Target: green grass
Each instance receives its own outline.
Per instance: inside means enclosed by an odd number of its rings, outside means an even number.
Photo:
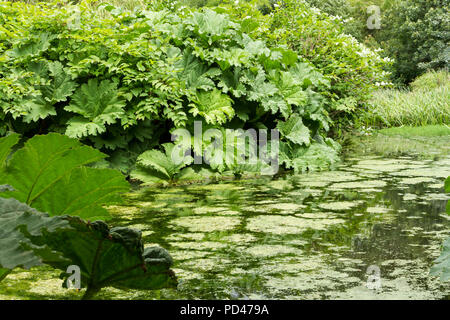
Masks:
[[[435,125],[450,124],[450,84],[448,72],[431,72],[424,75],[415,80],[412,84],[413,90],[406,90],[386,89],[375,92],[370,102],[371,106],[365,118],[366,125],[390,127],[397,126],[414,126]]]
[[[379,133],[389,136],[397,136],[395,135],[406,137],[419,137],[417,136],[426,137],[430,137],[443,136],[450,135],[450,126],[445,125],[431,125],[416,127],[408,126],[387,128],[385,129],[379,130]]]
[[[450,73],[443,70],[438,72],[434,71],[430,71],[415,79],[411,84],[411,88],[414,90],[420,90],[422,89],[427,90],[436,88],[447,85],[447,87],[450,82]]]

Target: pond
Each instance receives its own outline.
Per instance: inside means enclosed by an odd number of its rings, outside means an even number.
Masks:
[[[334,171],[287,176],[276,179],[265,178],[178,187],[141,189],[128,195],[127,204],[110,208],[114,217],[112,224],[134,227],[142,230],[147,245],[159,245],[169,250],[175,261],[174,269],[180,280],[179,290],[146,291],[106,289],[97,296],[103,299],[444,299],[450,296],[450,283],[443,283],[428,274],[433,260],[440,254],[440,245],[450,234],[450,217],[445,214],[445,206],[449,196],[444,194],[443,181],[450,173],[450,156],[429,160],[419,160],[413,157],[389,158],[366,156],[348,159]],[[38,268],[37,272],[17,270],[0,284],[0,298],[34,299],[38,298],[67,299],[78,298],[81,294],[63,289],[57,272],[46,268]],[[378,270],[380,274],[369,274],[367,270]]]

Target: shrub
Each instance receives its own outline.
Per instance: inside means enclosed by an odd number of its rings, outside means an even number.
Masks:
[[[285,0],[277,3],[271,13],[267,15],[259,14],[257,2],[234,4],[228,6],[230,12],[241,19],[251,31],[251,33],[267,38],[272,45],[285,45],[296,52],[305,60],[313,64],[331,83],[331,87],[324,93],[328,96],[327,107],[333,119],[338,120],[345,112],[352,113],[367,102],[372,91],[379,86],[388,84],[388,74],[384,69],[390,64],[389,59],[383,59],[379,54],[360,43],[352,36],[345,34],[345,27],[346,21],[339,17],[331,16],[309,5],[304,1]],[[258,18],[258,24],[252,24],[249,16]]]
[[[282,136],[282,143],[289,144],[291,148],[307,148],[329,129],[329,82],[315,67],[299,58],[297,53],[272,41],[272,46],[248,26],[259,22],[252,18],[241,21],[209,9],[201,11],[179,10],[175,12],[137,7],[131,11],[105,4],[94,10],[85,3],[59,8],[46,4],[31,5],[0,3],[0,99],[2,131],[11,130],[28,136],[54,131],[77,138],[110,154],[113,165],[125,169],[129,168],[128,158],[134,159],[142,152],[169,140],[172,130],[179,127],[192,127],[193,120],[198,120],[211,127],[222,128],[274,127],[292,119],[303,129],[304,138],[300,141]],[[99,17],[97,9],[103,12]]]

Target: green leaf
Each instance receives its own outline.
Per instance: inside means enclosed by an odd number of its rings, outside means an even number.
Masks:
[[[163,145],[165,151],[164,153],[158,150],[149,150],[140,155],[137,160],[137,169],[131,173],[131,177],[145,182],[146,183],[151,183],[171,180],[175,178],[176,174],[180,173],[181,169],[192,163],[193,159],[191,156],[185,156],[184,154],[186,149],[180,145],[175,146],[173,143],[167,143]]]
[[[215,86],[213,81],[208,77],[217,73],[218,69],[210,68],[200,60],[195,57],[190,51],[186,51],[184,54],[182,59],[175,64],[176,67],[181,68],[182,71],[177,75],[181,80],[185,82],[187,87],[195,89],[212,90]]]
[[[0,174],[0,184],[9,184],[15,190],[3,192],[4,197],[13,197],[39,210],[47,212],[52,216],[65,214],[78,215],[88,218],[109,217],[108,212],[100,207],[113,201],[119,201],[118,194],[128,191],[129,186],[120,172],[107,169],[96,169],[82,167],[105,158],[104,154],[75,140],[59,134],[53,133],[43,136],[36,136],[27,141],[23,147],[13,154],[8,164]]]
[[[310,86],[318,87],[321,86],[328,88],[330,87],[330,82],[326,79],[324,77],[321,73],[317,71],[310,65],[306,63],[298,63],[291,67],[289,71],[295,80],[302,85],[303,88],[306,88]]]
[[[292,145],[289,143],[280,142],[280,151],[279,160],[280,164],[284,164],[288,169],[292,168],[297,173],[326,170],[333,166],[334,164],[338,163],[340,159],[338,153],[339,149],[337,145],[329,144],[329,140],[324,143],[313,142],[309,147],[296,145]]]
[[[170,179],[164,174],[156,170],[150,168],[146,168],[142,166],[137,165],[135,169],[131,171],[130,175],[131,179],[137,180],[143,183],[144,187],[145,185],[160,184],[167,185]]]
[[[301,106],[305,104],[308,100],[308,96],[306,92],[302,90],[301,83],[296,80],[291,73],[282,71],[275,72],[271,72],[270,77],[274,82],[278,88],[281,94],[289,105]]]
[[[148,290],[175,287],[177,283],[176,277],[170,268],[173,262],[167,251],[159,247],[144,248],[141,231],[122,227],[110,228],[102,220],[89,223],[78,217],[67,216],[50,217],[46,214],[41,213],[14,199],[0,199],[0,267],[0,280],[6,276],[13,268],[20,267],[28,268],[44,263],[63,270],[62,277],[66,280],[70,275],[66,273],[69,265],[76,265],[80,267],[81,273],[81,285],[88,288],[85,297],[90,298],[102,288],[109,286],[122,289],[135,289]]]
[[[247,80],[252,87],[252,90],[248,94],[248,99],[252,101],[259,101],[265,97],[273,96],[274,94],[278,93],[277,87],[273,84],[267,81],[265,74],[260,70],[256,75],[252,73],[247,73],[246,76]]]
[[[446,281],[450,280],[450,237],[446,239],[443,245],[443,249],[441,254],[434,262],[434,264],[430,271],[430,274],[436,276],[440,276],[441,281]]]
[[[20,43],[19,45],[14,47],[11,51],[8,52],[11,57],[16,58],[20,58],[28,56],[32,56],[37,55],[46,50],[50,47],[52,40],[57,37],[48,32],[43,32],[38,35],[32,35],[29,40],[24,43]]]
[[[194,12],[188,20],[187,18],[187,22],[191,24],[199,35],[211,45],[215,41],[219,39],[224,37],[230,27],[237,26],[237,24],[231,22],[228,16],[223,14],[218,14],[212,10],[207,9],[202,12]]]
[[[20,202],[14,199],[10,199],[0,198],[0,225],[2,226],[0,230],[0,279],[16,267],[29,268],[36,266],[49,261],[60,262],[65,261],[60,255],[45,244],[36,244],[43,240],[44,234],[69,229],[69,224],[61,217],[50,218],[47,214],[39,212]]]
[[[35,98],[37,99],[26,101],[23,105],[22,110],[23,118],[26,123],[35,122],[40,119],[44,119],[50,116],[54,116],[57,114],[56,110],[52,104],[41,97]]]
[[[66,134],[71,137],[75,137],[79,138],[89,135],[96,135],[106,131],[105,124],[112,124],[125,115],[124,108],[126,102],[119,98],[116,84],[108,80],[99,82],[96,78],[89,80],[87,84],[83,84],[75,93],[72,97],[71,103],[63,109],[81,115],[82,117],[77,116],[69,120]]]
[[[0,167],[4,167],[6,160],[10,154],[12,150],[12,147],[18,143],[20,136],[21,135],[14,133],[12,133],[8,135],[8,136],[0,138]]]
[[[278,123],[277,127],[280,132],[282,136],[294,143],[302,145],[302,144],[309,145],[310,143],[310,133],[308,128],[303,124],[302,119],[298,114],[293,114],[287,121]]]
[[[33,99],[25,102],[22,108],[21,106],[24,121],[28,123],[33,121],[35,122],[40,119],[44,119],[48,117],[57,115],[57,112],[54,106],[55,103],[66,101],[68,97],[72,94],[76,87],[76,83],[71,79],[68,69],[64,69],[63,65],[58,61],[45,63],[33,63],[29,65],[31,71],[41,78],[45,79],[46,84],[40,85],[36,88],[40,91],[40,95]]]
[[[217,89],[212,90],[214,91],[197,91],[197,99],[196,103],[191,105],[192,107],[190,111],[194,116],[199,115],[203,117],[207,123],[214,124],[222,124],[226,122],[234,117],[234,110],[231,105],[232,101],[230,97],[221,93],[221,91]]]
[[[176,278],[170,267],[173,262],[167,251],[159,247],[144,248],[141,231],[123,227],[109,228],[103,221],[96,221],[92,223],[88,223],[77,217],[65,217],[72,228],[63,232],[47,234],[46,243],[59,252],[71,262],[55,262],[49,264],[64,271],[62,277],[66,279],[71,275],[65,273],[69,265],[76,265],[80,267],[81,273],[81,287],[87,287],[85,298],[90,298],[102,288],[110,286],[121,289],[134,289],[149,290],[165,288],[174,288],[177,284]]]
[[[0,182],[3,184],[10,184],[16,190],[10,195],[22,202],[32,205],[35,200],[50,187],[77,167],[98,161],[106,157],[100,152],[90,147],[83,145],[78,141],[56,133],[51,133],[44,136],[36,136],[27,141],[23,148],[14,153],[7,167],[0,175]]]
[[[4,278],[8,277],[6,276],[12,271],[9,269],[0,268],[0,283]]]
[[[33,206],[52,215],[72,215],[91,220],[104,219],[109,217],[109,212],[101,205],[121,202],[120,194],[129,191],[129,185],[120,172],[112,169],[100,169],[84,167],[80,167],[75,169],[66,176],[61,179],[47,190],[45,196],[41,196],[33,202]]]
[[[76,87],[76,82],[72,81],[67,68],[66,70],[61,63],[56,61],[49,64],[49,69],[52,80],[49,86],[42,87],[41,91],[44,98],[52,103],[66,101],[67,97],[71,96]]]

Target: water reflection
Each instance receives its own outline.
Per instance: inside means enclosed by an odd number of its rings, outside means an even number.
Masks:
[[[431,263],[440,254],[440,245],[450,234],[450,218],[444,213],[448,195],[444,195],[443,184],[444,178],[450,175],[450,157],[429,161],[421,161],[406,157],[394,159],[364,157],[364,159],[349,159],[337,171],[286,176],[278,179],[263,178],[254,180],[232,181],[215,184],[145,189],[129,194],[127,205],[110,207],[115,219],[111,223],[142,229],[146,245],[158,244],[169,250],[176,262],[175,270],[180,279],[179,290],[144,291],[105,289],[97,298],[114,299],[330,299],[442,299],[450,295],[450,283],[442,283],[428,274]],[[17,270],[0,284],[0,297],[43,299],[77,298],[76,294],[63,290],[57,272],[49,269],[41,269],[40,273]],[[368,266],[377,266],[380,271],[380,290],[367,289]]]
[[[447,197],[443,191],[443,180],[450,172],[450,157],[432,162],[403,157],[399,159],[368,158],[351,160],[337,171],[285,177],[277,180],[263,179],[198,186],[187,186],[169,189],[150,189],[136,193],[130,203],[142,207],[139,212],[128,218],[117,214],[117,222],[127,225],[132,221],[140,227],[159,232],[149,234],[146,240],[167,247],[177,261],[176,270],[184,282],[178,292],[167,290],[162,293],[162,298],[230,298],[235,299],[258,298],[442,298],[449,294],[450,286],[440,283],[427,274],[432,260],[439,254],[439,244],[450,234],[449,219],[444,213]],[[366,288],[367,269],[370,265],[380,266],[383,287],[377,293]]]

